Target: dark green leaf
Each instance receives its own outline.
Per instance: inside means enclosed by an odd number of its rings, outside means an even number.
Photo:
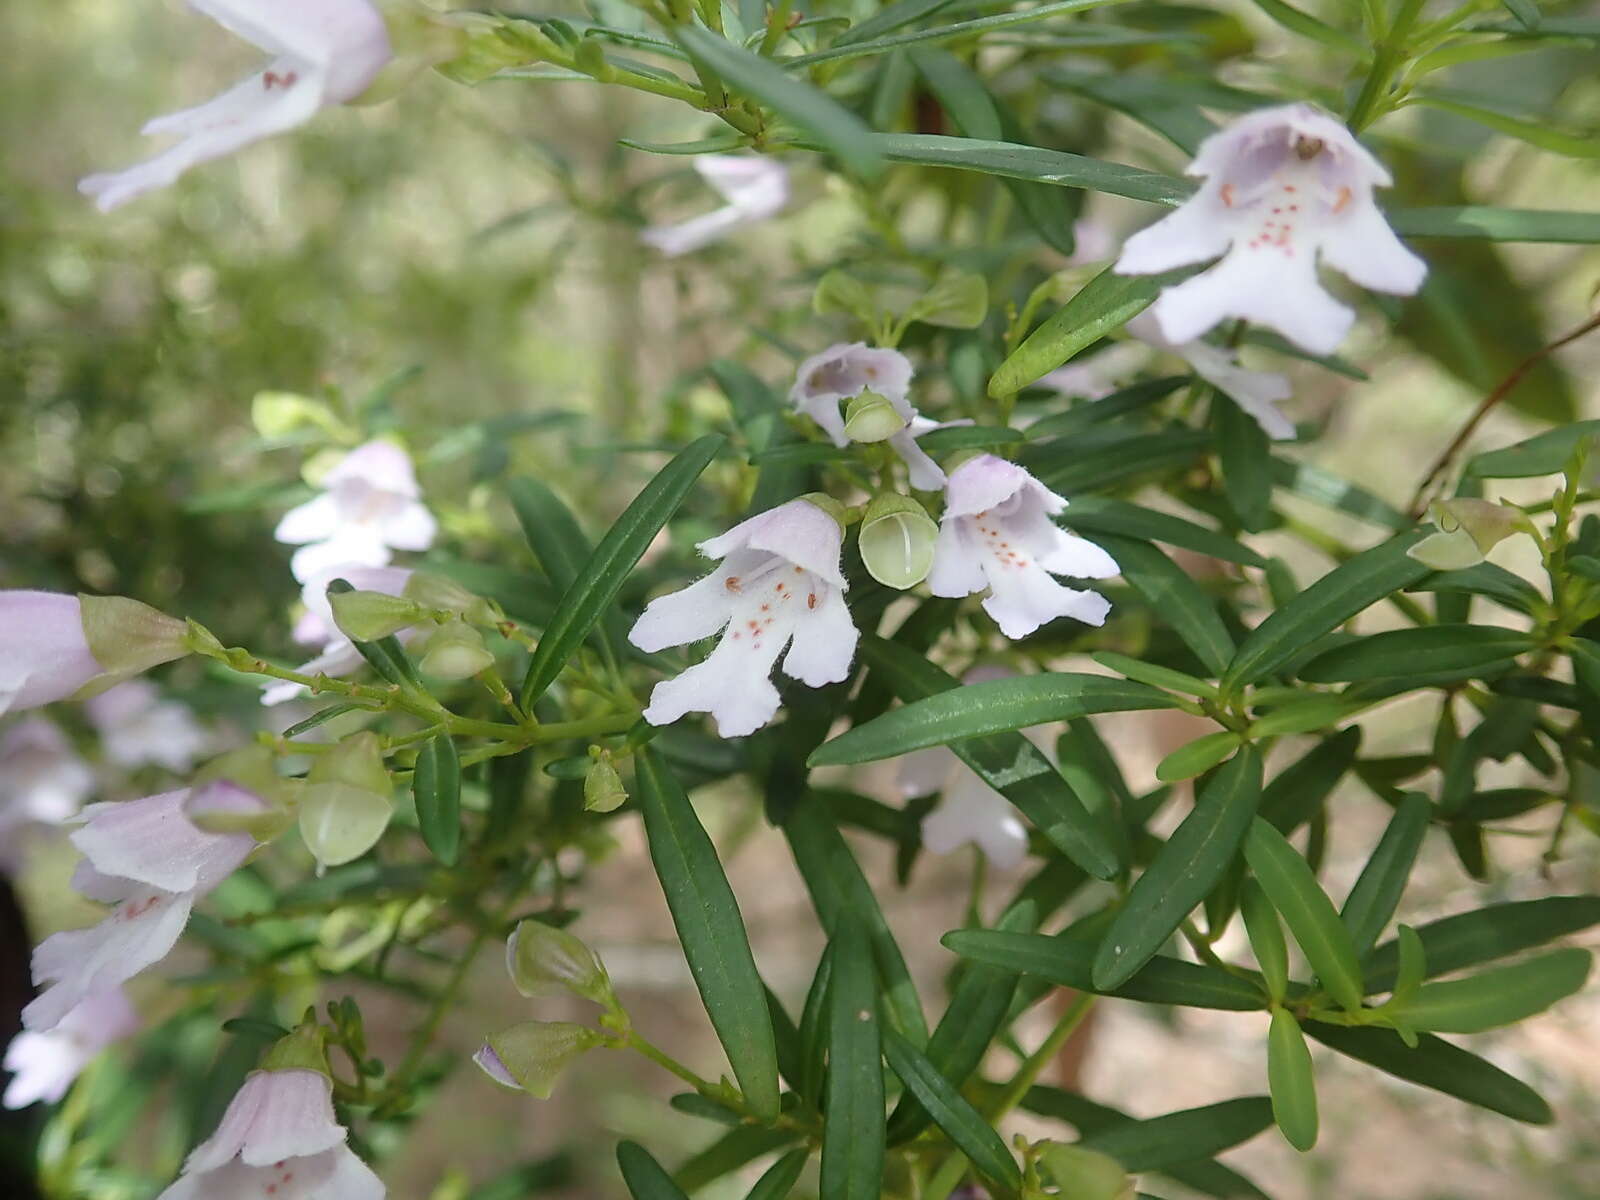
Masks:
[[[882,156],[869,129],[860,119],[829,96],[792,75],[773,62],[751,52],[696,24],[673,25],[672,33],[696,62],[709,69],[733,90],[764,105],[835,154],[853,172],[869,179],[880,173]]]
[[[1412,591],[1443,593],[1460,593],[1486,596],[1505,606],[1526,614],[1534,613],[1543,602],[1541,595],[1532,584],[1502,567],[1486,562],[1471,567],[1429,574],[1408,589]]]
[[[863,929],[845,913],[833,932],[834,962],[829,992],[828,1047],[829,1066],[824,1114],[820,1186],[821,1200],[880,1200],[885,1160],[885,1097],[877,1007],[877,993],[870,947]]]
[[[783,1156],[764,1173],[746,1196],[746,1200],[782,1200],[789,1195],[808,1161],[809,1153],[806,1149],[797,1149]]]
[[[1004,1142],[990,1124],[950,1083],[924,1055],[892,1030],[886,1030],[883,1049],[891,1068],[957,1149],[964,1154],[981,1175],[1011,1192],[1019,1189],[1022,1181],[1020,1170]]]
[[[1600,896],[1574,895],[1498,904],[1432,922],[1416,929],[1424,948],[1429,977],[1444,974],[1504,957],[1600,924]],[[1365,986],[1368,993],[1384,992],[1394,987],[1398,957],[1397,942],[1391,941],[1377,947],[1369,958]]]
[[[1307,1021],[1304,1032],[1333,1049],[1397,1077],[1530,1124],[1549,1124],[1554,1118],[1548,1104],[1526,1084],[1483,1059],[1431,1035],[1423,1033],[1416,1048],[1408,1048],[1394,1031],[1373,1027],[1341,1027]]]
[[[1299,678],[1318,683],[1341,682],[1474,670],[1510,659],[1533,648],[1538,640],[1529,634],[1499,627],[1463,624],[1429,626],[1376,633],[1328,650],[1299,668]]]
[[[1216,447],[1223,477],[1224,491],[1229,503],[1244,529],[1255,532],[1266,528],[1272,517],[1273,461],[1270,454],[1268,437],[1256,420],[1242,410],[1234,400],[1219,391],[1213,400],[1212,419]]]
[[[690,1193],[698,1192],[703,1187],[740,1169],[753,1160],[788,1146],[797,1139],[794,1130],[768,1128],[757,1125],[741,1124],[727,1132],[710,1145],[686,1161],[673,1173],[678,1185]]]
[[[1080,990],[1150,1003],[1240,1011],[1260,1010],[1266,1006],[1264,990],[1227,971],[1156,955],[1130,977],[1111,989],[1095,985],[1092,973],[1097,943],[1082,937],[1013,933],[996,930],[958,930],[946,934],[940,942],[963,957]]]
[[[1293,764],[1281,771],[1264,789],[1260,815],[1287,836],[1313,817],[1354,762],[1362,739],[1360,727],[1351,727],[1324,739]]]
[[[1299,496],[1397,532],[1411,530],[1416,522],[1367,490],[1324,469],[1308,463],[1296,463],[1274,456],[1272,469],[1275,483]]]
[[[1232,755],[1243,743],[1243,737],[1234,731],[1218,731],[1198,738],[1172,751],[1156,765],[1156,778],[1164,782],[1177,782],[1193,778],[1213,768]]]
[[[883,986],[885,1004],[894,1023],[918,1046],[927,1044],[928,1032],[923,1011],[903,955],[877,903],[876,896],[838,829],[836,821],[821,797],[813,793],[792,808],[783,827],[795,860],[825,930],[832,932],[846,913],[866,929]]]
[[[1353,1011],[1361,1007],[1362,977],[1356,950],[1350,936],[1306,861],[1270,823],[1258,817],[1252,824],[1245,842],[1245,854],[1251,869],[1328,992],[1345,1008]]]
[[[1245,638],[1229,666],[1223,681],[1225,690],[1251,683],[1280,669],[1312,642],[1391,593],[1412,584],[1429,570],[1405,553],[1427,534],[1416,530],[1372,548],[1339,565],[1286,604],[1275,610]]]
[[[384,680],[397,687],[411,691],[421,690],[422,686],[414,666],[396,637],[390,636],[372,641],[353,641],[354,647]],[[349,582],[341,578],[330,581],[326,589],[329,596],[341,594],[355,590]]]
[[[447,866],[456,863],[459,853],[461,833],[460,796],[460,761],[454,741],[448,733],[440,733],[422,745],[418,752],[412,782],[419,829],[425,843],[437,859]]]
[[[1177,516],[1114,499],[1095,496],[1082,496],[1072,500],[1068,507],[1058,518],[1059,523],[1088,536],[1105,533],[1152,542],[1165,543],[1246,566],[1265,567],[1266,561],[1258,553],[1224,534]]]
[[[1475,1033],[1529,1018],[1583,988],[1593,962],[1588,950],[1567,948],[1461,979],[1422,985],[1410,1000],[1397,1007],[1397,1016],[1416,1029],[1448,1033]]]
[[[564,592],[553,620],[537,644],[520,695],[526,709],[543,694],[609,607],[625,579],[659,531],[675,513],[704,469],[726,443],[721,436],[707,435],[683,450],[644,487],[607,533]]]
[[[1219,674],[1227,667],[1235,652],[1234,644],[1212,601],[1186,572],[1163,553],[1146,542],[1102,534],[1095,539],[1117,561],[1123,576],[1146,602],[1210,671]]]
[[[1155,955],[1190,913],[1218,883],[1234,857],[1256,811],[1261,795],[1261,758],[1254,748],[1245,746],[1201,787],[1193,808],[1132,887],[1103,938],[1094,962],[1093,981],[1095,991],[1107,991],[1124,984]]]
[[[652,860],[695,982],[752,1113],[767,1121],[778,1116],[778,1078],[775,1042],[763,984],[756,969],[739,909],[713,846],[677,780],[654,753],[647,748],[637,755],[636,788]]]
[[[1426,796],[1408,792],[1401,801],[1384,834],[1350,892],[1340,914],[1354,944],[1358,958],[1366,958],[1396,909],[1424,838],[1432,812],[1432,806]]]
[[[1564,244],[1589,244],[1600,242],[1600,213],[1515,209],[1481,206],[1459,206],[1405,209],[1389,213],[1390,224],[1399,235],[1412,237],[1463,238],[1502,242],[1546,242]]]
[[[1286,994],[1288,978],[1288,960],[1287,947],[1279,917],[1257,880],[1247,878],[1242,883],[1239,898],[1239,908],[1244,921],[1251,946],[1273,1003],[1280,1003]]]
[[[617,1146],[617,1158],[625,1183],[634,1200],[688,1200],[686,1195],[644,1147],[630,1141],[624,1141]]]

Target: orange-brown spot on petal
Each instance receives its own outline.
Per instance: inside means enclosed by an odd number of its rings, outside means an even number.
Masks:
[[[1352,194],[1351,189],[1347,186],[1342,186],[1339,190],[1338,195],[1332,210],[1335,214],[1341,212],[1350,202],[1352,198]]]
[[[808,609],[816,609],[818,602],[818,596],[814,593],[809,594],[807,603]]]
[[[1233,188],[1231,184],[1223,184],[1220,190],[1220,197],[1225,206],[1232,207],[1234,202]]]
[[[725,587],[727,591],[734,593],[740,593],[742,585],[740,577],[736,576],[729,576],[725,581]]]

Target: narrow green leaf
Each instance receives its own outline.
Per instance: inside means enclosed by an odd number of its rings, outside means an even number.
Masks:
[[[1513,209],[1485,206],[1456,206],[1406,209],[1390,212],[1389,220],[1396,233],[1406,237],[1461,238],[1503,242],[1523,242],[1569,244],[1591,244],[1600,242],[1600,213],[1546,210]]]
[[[1028,23],[1117,2],[1119,0],[1056,0],[1031,9],[997,14],[925,29],[847,42],[843,36],[829,48],[783,60],[786,68],[808,67],[822,62],[837,61],[880,54],[903,46],[972,37],[990,30]]]
[[[782,1200],[789,1195],[804,1169],[810,1153],[804,1149],[797,1149],[784,1155],[767,1170],[747,1194],[746,1200]]]
[[[1196,777],[1211,769],[1232,755],[1243,743],[1242,735],[1232,731],[1218,731],[1198,738],[1172,751],[1159,762],[1156,768],[1156,777],[1163,782],[1177,782]]]
[[[461,838],[460,793],[460,762],[456,746],[449,733],[440,733],[422,745],[418,752],[413,775],[413,793],[420,831],[425,844],[438,860],[445,865],[454,865],[458,858]]]
[[[1235,653],[1234,643],[1219,615],[1215,604],[1186,572],[1158,549],[1146,542],[1101,534],[1095,539],[1117,562],[1125,579],[1209,670],[1221,675]]]
[[[1036,725],[1098,713],[1173,707],[1172,698],[1137,682],[1070,672],[1004,678],[966,685],[913,701],[838,736],[817,749],[808,760],[811,767],[854,764],[898,756],[922,748],[997,735]]]
[[[1060,437],[1032,446],[1023,454],[1020,462],[1050,488],[1071,495],[1115,486],[1143,475],[1169,473],[1199,461],[1212,444],[1208,431],[1173,425],[1153,433],[1129,432],[1128,426],[1108,425],[1075,437]]]
[[[1289,30],[1341,53],[1354,56],[1359,60],[1370,58],[1371,50],[1362,40],[1343,30],[1336,28],[1282,0],[1254,0],[1255,4],[1270,18]]]
[[[1158,852],[1146,870],[1132,886],[1100,944],[1093,966],[1094,991],[1106,991],[1125,983],[1158,952],[1185,919],[1221,879],[1245,835],[1261,798],[1261,758],[1253,747],[1245,746],[1213,775],[1199,791],[1193,809]]]
[[[885,1004],[894,1023],[918,1046],[928,1043],[928,1031],[920,1001],[901,951],[880,909],[875,894],[838,829],[836,822],[822,798],[814,793],[792,807],[783,828],[805,884],[825,929],[831,933],[846,914],[866,929],[883,983]]]
[[[1528,633],[1499,627],[1464,624],[1449,624],[1381,632],[1332,648],[1303,665],[1297,673],[1301,679],[1319,683],[1344,682],[1472,670],[1504,662],[1536,647],[1537,639]]]
[[[1287,836],[1311,819],[1320,809],[1339,781],[1354,763],[1362,741],[1362,731],[1358,725],[1325,738],[1298,760],[1280,772],[1264,789],[1260,815]]]
[[[1154,302],[1163,287],[1173,282],[1172,274],[1157,276],[1118,275],[1109,267],[1098,274],[1073,297],[1027,337],[998,367],[988,383],[988,394],[996,400],[1014,394],[1045,375],[1109,333],[1116,331]]]
[[[976,963],[962,973],[945,1012],[927,1043],[926,1058],[952,1088],[961,1088],[980,1063],[992,1040],[1003,1026],[1017,990],[1016,973]],[[905,1098],[891,1115],[888,1130],[892,1145],[908,1140],[926,1126],[930,1114],[912,1098]],[[995,928],[1010,932],[1032,932],[1039,919],[1038,906],[1030,900],[1019,900],[1003,915]]]
[[[1227,971],[1162,956],[1150,957],[1142,968],[1112,988],[1095,984],[1092,969],[1096,954],[1096,943],[1079,935],[1069,936],[1013,933],[996,930],[958,930],[945,934],[940,943],[963,957],[1041,979],[1066,987],[1149,1003],[1238,1011],[1259,1011],[1267,1005],[1264,990]]]
[[[1589,159],[1600,157],[1600,140],[1588,135],[1568,133],[1541,121],[1517,116],[1441,94],[1413,93],[1409,102],[1461,117],[1516,139],[1563,156]]]
[[[687,1200],[687,1196],[673,1181],[671,1177],[642,1146],[629,1140],[618,1144],[616,1155],[626,1185],[633,1200]]]
[[[920,1051],[892,1030],[886,1030],[883,1047],[890,1067],[958,1150],[963,1153],[982,1176],[1013,1192],[1021,1188],[1021,1172],[1001,1137],[984,1117],[958,1092]]]
[[[352,711],[369,711],[365,705],[352,702],[341,702],[326,707],[285,729],[279,736],[287,742],[340,716]]]
[[[1244,844],[1247,861],[1266,894],[1282,917],[1323,985],[1340,1005],[1352,1011],[1361,1007],[1361,972],[1354,944],[1307,862],[1270,823],[1258,817],[1252,824]]]
[[[394,635],[371,641],[351,641],[356,650],[386,682],[411,692],[422,691],[422,684],[410,659]],[[341,594],[355,590],[349,582],[341,578],[329,582],[326,589],[329,596]]]
[[[1096,651],[1090,656],[1097,662],[1122,675],[1141,683],[1198,697],[1215,698],[1219,695],[1215,685],[1183,672],[1109,651]]]
[[[1337,567],[1267,617],[1245,639],[1229,665],[1223,683],[1225,690],[1251,683],[1280,669],[1312,642],[1391,593],[1400,590],[1428,573],[1428,569],[1405,553],[1427,534],[1421,530],[1400,536],[1356,556]]]
[[[1057,520],[1077,532],[1092,536],[1101,533],[1118,534],[1148,542],[1160,542],[1243,565],[1264,568],[1267,562],[1261,555],[1226,535],[1175,515],[1100,496],[1081,496],[1074,499]]]
[[[600,542],[565,591],[552,622],[538,642],[522,686],[521,697],[525,710],[543,694],[609,607],[625,579],[659,531],[675,513],[704,469],[726,443],[721,436],[707,435],[683,450],[644,487]]]
[[[1287,946],[1279,917],[1257,880],[1246,878],[1241,887],[1239,905],[1251,946],[1267,987],[1269,997],[1274,1004],[1281,1003],[1287,991],[1288,975],[1288,959]]]
[[[799,1029],[802,1058],[802,1076],[797,1086],[799,1093],[816,1108],[820,1109],[827,1048],[826,1042],[829,990],[831,982],[834,956],[834,943],[830,941],[824,948],[805,998]]]
[[[1432,805],[1426,796],[1413,792],[1403,797],[1384,834],[1351,890],[1340,914],[1354,944],[1358,958],[1366,958],[1396,909],[1422,844],[1432,813]]]
[[[1248,738],[1257,739],[1318,731],[1337,725],[1376,702],[1369,698],[1326,694],[1306,694],[1296,699],[1273,707],[1271,711],[1253,721],[1247,732]]]
[[[1027,428],[1026,437],[1030,440],[1061,437],[1068,434],[1080,434],[1093,427],[1133,414],[1149,407],[1192,381],[1192,376],[1178,375],[1137,382],[1097,400],[1080,402],[1065,410],[1042,417]],[[1150,540],[1167,540],[1153,535]],[[1084,502],[1080,499],[1073,504]]]
[[[1406,532],[1416,524],[1411,518],[1365,489],[1329,471],[1309,463],[1295,462],[1274,456],[1272,469],[1275,484],[1293,493],[1321,505],[1352,515],[1376,525],[1398,532]]]
[[[1549,1124],[1554,1118],[1547,1102],[1527,1085],[1483,1059],[1431,1035],[1422,1034],[1416,1047],[1409,1049],[1393,1031],[1374,1027],[1344,1027],[1307,1022],[1303,1031],[1330,1048],[1397,1077],[1529,1124]]]
[[[1502,0],[1502,4],[1513,16],[1522,28],[1530,31],[1538,28],[1541,21],[1541,15],[1536,0]]]
[[[834,960],[829,1000],[828,1039],[829,1066],[824,1113],[820,1185],[820,1200],[880,1200],[885,1162],[885,1097],[877,1007],[877,994],[870,948],[864,930],[846,914],[833,932]]]
[[[1600,922],[1600,896],[1573,895],[1489,905],[1481,909],[1432,922],[1415,930],[1425,949],[1429,976],[1436,976],[1497,959],[1585,930]],[[1368,962],[1366,989],[1369,993],[1384,992],[1394,987],[1398,957],[1398,945],[1392,941],[1376,947]]]
[[[473,591],[494,596],[510,614],[547,628],[554,618],[560,598],[568,591],[592,556],[594,547],[566,505],[545,483],[530,477],[517,477],[507,483],[507,495],[529,547],[548,579],[551,594],[548,605],[540,603],[535,611],[525,602],[518,604],[537,577],[525,574],[495,581],[499,586],[485,589],[482,569],[475,564],[454,565],[449,575]],[[609,613],[596,637],[614,655],[623,643],[623,632],[618,613]]]
[[[1397,927],[1398,965],[1391,1001],[1399,1006],[1409,1003],[1427,977],[1426,952],[1422,942],[1414,928],[1403,924]]]
[[[1573,638],[1567,650],[1576,688],[1580,719],[1592,742],[1600,738],[1600,644],[1586,638]]]
[[[790,74],[774,62],[749,51],[696,24],[674,25],[671,32],[695,61],[715,73],[729,88],[764,105],[835,154],[848,169],[865,178],[873,178],[882,170],[882,158],[865,123],[831,97]]]
[[[794,1130],[748,1124],[738,1124],[685,1162],[674,1173],[675,1182],[687,1192],[694,1193],[742,1168],[752,1161],[788,1146],[798,1139]]]
[[[833,42],[833,46],[847,46],[871,41],[933,15],[950,4],[953,0],[896,0],[887,6],[841,33]]]
[[[1275,1008],[1272,1013],[1268,1042],[1268,1075],[1274,1118],[1285,1138],[1297,1151],[1306,1152],[1314,1147],[1318,1134],[1318,1118],[1314,1071],[1310,1053],[1300,1026],[1293,1014],[1283,1008]]]
[[[1582,442],[1600,437],[1600,418],[1569,423],[1501,449],[1480,454],[1468,461],[1467,473],[1481,478],[1522,478],[1561,473],[1565,469]]]
[[[1270,441],[1261,426],[1230,397],[1218,390],[1212,402],[1212,423],[1223,480],[1225,496],[1243,528],[1254,533],[1266,529],[1272,518],[1273,461],[1270,452]]]
[[[1583,988],[1592,964],[1592,954],[1585,949],[1568,948],[1457,980],[1423,984],[1411,999],[1394,1007],[1395,1013],[1413,1028],[1444,1033],[1474,1033],[1516,1022],[1536,1014]]]
[[[1433,573],[1420,580],[1407,590],[1447,594],[1483,595],[1515,611],[1531,616],[1544,601],[1537,588],[1519,576],[1493,563],[1484,562],[1467,568]]]
[[[756,969],[739,908],[711,842],[677,780],[654,752],[646,748],[636,756],[638,798],[643,814],[651,858],[699,992],[752,1113],[766,1121],[778,1116],[778,1078],[775,1042],[763,984]]]

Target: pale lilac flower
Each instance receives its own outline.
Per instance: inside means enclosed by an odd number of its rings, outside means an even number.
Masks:
[[[85,712],[99,735],[101,748],[110,762],[129,769],[153,763],[174,772],[187,771],[207,748],[212,738],[187,706],[176,701],[163,700],[158,689],[146,681],[135,678],[115,686],[85,702]]]
[[[105,671],[91,652],[83,624],[80,598],[72,595],[28,590],[0,590],[0,714],[36,707],[69,697]]]
[[[123,802],[93,805],[84,810],[85,824],[70,837],[86,857],[73,877],[73,887],[89,898],[114,906],[98,925],[54,934],[33,950],[34,983],[50,985],[22,1011],[24,1027],[37,1031],[51,1030],[88,997],[119,985],[166,956],[182,934],[195,900],[215,889],[256,849],[256,841],[246,833],[208,833],[190,822],[188,812],[198,806],[208,811],[255,813],[267,811],[265,802],[249,791],[222,780],[198,789],[186,789]]]
[[[908,798],[940,792],[940,802],[922,819],[921,834],[924,847],[935,854],[948,854],[969,843],[977,847],[994,867],[1008,871],[1021,864],[1028,850],[1028,830],[1009,801],[972,771],[948,747],[938,746],[903,755],[897,779],[902,795]],[[965,673],[962,683],[969,684],[1010,677],[1015,673],[1000,667],[979,667]]]
[[[22,830],[33,824],[59,824],[75,814],[95,788],[94,772],[74,751],[58,727],[43,718],[31,717],[15,723],[0,733],[0,872],[9,873],[16,869],[23,841]]]
[[[685,255],[724,238],[737,229],[774,218],[788,203],[790,191],[788,170],[782,163],[767,157],[707,154],[696,157],[692,164],[704,181],[727,202],[724,207],[680,223],[650,227],[641,233],[641,240],[670,257]]]
[[[858,637],[843,597],[847,584],[840,570],[842,530],[836,518],[806,499],[797,499],[747,519],[720,536],[699,544],[701,553],[723,562],[714,572],[688,587],[652,601],[628,635],[632,643],[648,652],[687,644],[723,631],[719,644],[703,662],[656,686],[643,716],[654,725],[668,724],[691,712],[711,712],[723,737],[750,734],[773,718],[781,702],[769,675],[786,645],[790,647],[781,665],[784,673],[814,688],[846,679]]]
[[[1378,291],[1409,296],[1421,286],[1427,266],[1399,242],[1373,200],[1373,187],[1391,185],[1391,176],[1342,124],[1311,106],[1295,104],[1253,112],[1203,141],[1187,172],[1206,180],[1196,194],[1170,215],[1129,239],[1115,267],[1120,274],[1154,274],[1220,257],[1220,262],[1193,278],[1164,290],[1152,310],[1166,340],[1176,346],[1196,340],[1223,319],[1237,316],[1271,328],[1310,353],[1331,354],[1355,320],[1353,312],[1327,293],[1316,277],[1319,259],[1360,285]]]
[[[322,108],[348,101],[363,93],[393,55],[382,15],[366,0],[188,0],[191,6],[273,57],[263,69],[204,105],[153,119],[142,128],[146,135],[175,135],[181,140],[151,159],[123,171],[89,176],[80,182],[78,190],[94,198],[101,211],[108,211],[146,192],[169,185],[190,167],[231,154],[247,145],[306,123]]]
[[[950,474],[934,565],[927,581],[934,596],[958,597],[988,590],[983,606],[1007,638],[1023,638],[1057,617],[1070,616],[1089,625],[1102,625],[1111,605],[1098,593],[1064,587],[1051,576],[1058,574],[1093,580],[1117,575],[1119,568],[1109,554],[1093,543],[1062,530],[1049,518],[1067,508],[1067,501],[1046,488],[1024,469],[987,453],[968,460]]]
[[[348,453],[322,480],[322,493],[284,514],[273,535],[279,542],[299,546],[290,563],[295,578],[304,583],[332,567],[348,564],[384,566],[392,559],[392,549],[420,551],[432,546],[438,523],[420,500],[420,492],[410,457],[400,446],[385,440],[372,440]]]
[[[83,1069],[106,1047],[134,1032],[141,1022],[120,986],[91,995],[71,1010],[56,1027],[46,1032],[22,1031],[7,1046],[3,1066],[14,1074],[0,1102],[5,1108],[18,1109],[40,1101],[51,1105],[60,1100]]]
[[[306,610],[294,627],[293,636],[303,644],[321,644],[320,654],[295,668],[302,674],[344,677],[356,672],[365,661],[351,640],[337,628],[327,594],[327,585],[334,580],[342,578],[358,590],[375,591],[397,596],[402,594],[413,573],[410,568],[378,567],[347,563],[322,569],[306,581],[302,589],[302,600]],[[261,704],[271,706],[283,703],[304,694],[306,689],[299,684],[287,681],[274,681],[264,688]],[[399,636],[404,640],[410,633],[402,632]]]
[[[1178,355],[1203,379],[1230,398],[1259,425],[1269,438],[1276,440],[1291,439],[1295,434],[1295,426],[1276,406],[1277,402],[1288,399],[1293,393],[1287,378],[1281,374],[1244,369],[1229,352],[1200,340],[1174,344],[1167,340],[1157,319],[1148,311],[1129,321],[1125,328],[1128,333],[1156,348]]]
[[[800,365],[788,398],[797,410],[811,417],[828,435],[836,447],[842,448],[850,444],[841,407],[866,390],[883,396],[908,425],[918,416],[908,398],[914,369],[905,355],[894,349],[869,347],[859,342],[850,344],[836,344],[806,359]]]
[[[229,1105],[215,1133],[191,1152],[179,1177],[156,1200],[216,1200],[259,1196],[279,1200],[382,1200],[387,1191],[381,1181],[346,1144],[347,1131],[338,1124],[332,1106],[332,1080],[320,1070],[294,1068],[256,1071],[249,1075]]]

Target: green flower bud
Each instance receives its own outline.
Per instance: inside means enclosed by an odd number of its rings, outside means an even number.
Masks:
[[[1434,519],[1439,531],[1425,538],[1408,551],[1408,555],[1435,570],[1463,569],[1483,562],[1488,551],[1504,539],[1519,531],[1527,520],[1517,508],[1470,497],[1458,497],[1434,505]]]
[[[895,494],[884,494],[874,498],[863,515],[859,536],[859,547],[863,563],[871,577],[888,586],[901,589],[912,587],[924,580],[931,569],[939,527],[914,500]]]
[[[460,615],[472,625],[493,625],[497,619],[493,606],[486,600],[447,577],[423,571],[416,571],[411,576],[401,594],[423,609],[448,611]]]
[[[419,618],[418,606],[411,600],[377,591],[352,590],[345,592],[329,591],[329,600],[336,625],[347,636],[356,641],[366,642],[380,639],[416,623]]]
[[[594,761],[584,777],[584,806],[587,811],[605,813],[613,811],[625,803],[628,797],[619,773],[611,760],[609,752],[603,752]]]
[[[460,620],[453,620],[432,629],[411,646],[419,657],[418,665],[424,673],[440,679],[455,680],[470,678],[494,665],[494,656],[487,648],[480,634]]]
[[[597,957],[580,939],[568,932],[532,919],[520,922],[507,941],[507,966],[514,985],[523,996],[530,999],[570,993],[609,1007],[615,1004],[614,992],[606,970]]]
[[[855,397],[846,405],[844,427],[847,436],[859,443],[874,443],[883,441],[905,429],[907,421],[885,396],[867,389]]]
[[[1133,1183],[1120,1163],[1108,1155],[1073,1145],[1046,1142],[1040,1145],[1039,1163],[1053,1179],[1063,1200],[1134,1200],[1136,1194]]]
[[[452,60],[466,51],[470,36],[467,30],[449,19],[453,14],[438,13],[413,0],[379,0],[393,55],[373,81],[352,103],[366,105],[379,103],[394,97],[426,69]]]
[[[330,1075],[325,1049],[325,1034],[319,1025],[308,1023],[300,1026],[291,1033],[274,1044],[261,1061],[260,1070],[313,1070],[325,1076]]]
[[[392,782],[384,765],[377,737],[368,731],[352,736],[318,758],[309,772],[300,804],[299,825],[304,841],[317,859],[320,870],[354,860],[371,848],[383,833],[393,813]]]
[[[570,1061],[603,1041],[599,1033],[580,1025],[562,1022],[524,1022],[490,1037],[474,1059],[487,1074],[505,1086],[522,1090],[540,1099],[548,1099],[561,1072]]]
[[[255,744],[224,753],[202,766],[195,774],[190,786],[191,798],[185,807],[185,814],[195,826],[208,832],[223,834],[246,833],[259,842],[269,842],[285,831],[294,820],[287,808],[295,783],[277,774],[275,754],[263,745]],[[232,806],[213,807],[207,803],[207,786],[219,782],[231,783],[258,797],[267,807],[261,812],[242,811]]]
[[[90,653],[106,674],[88,684],[80,695],[101,691],[121,680],[190,653],[187,624],[131,598],[116,596],[94,596],[79,594],[81,624]]]
[[[325,403],[297,394],[264,390],[256,394],[251,404],[251,419],[258,433],[264,438],[274,439],[284,437],[306,427],[313,427],[334,435],[343,432],[340,423]]]

